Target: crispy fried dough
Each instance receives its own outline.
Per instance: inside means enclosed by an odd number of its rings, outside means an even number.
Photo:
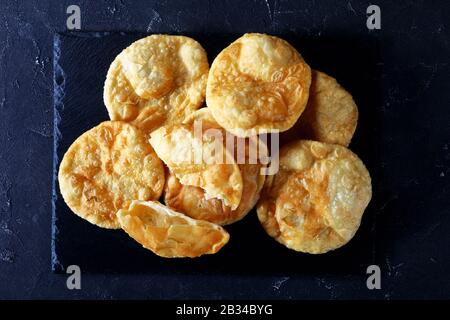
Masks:
[[[313,70],[312,75],[312,81],[310,89],[309,99],[305,110],[295,125],[290,129],[280,135],[280,139],[283,143],[301,138],[314,140],[327,143],[339,144],[345,146],[349,145],[356,129],[358,118],[358,108],[350,93],[338,84],[336,80],[322,72]]]
[[[280,151],[280,171],[274,176],[268,177],[264,186],[260,200],[257,205],[258,216],[267,233],[289,248],[298,251],[316,254],[323,253],[340,247],[348,242],[352,238],[359,227],[362,215],[370,200],[372,195],[370,175],[361,160],[347,148],[341,146],[305,140],[300,140],[287,145]]]
[[[251,164],[249,160],[249,140],[247,137],[244,142],[245,152],[244,162],[238,164],[242,176],[243,184],[242,196],[238,207],[234,211],[221,200],[216,198],[208,198],[202,188],[198,187],[181,184],[174,174],[170,172],[166,180],[164,198],[166,205],[178,211],[182,212],[195,219],[200,219],[223,225],[231,224],[243,218],[255,205],[265,180],[265,176],[260,173],[262,165],[258,163]],[[196,111],[183,122],[185,124],[192,124],[196,121],[203,121],[203,126],[206,126],[218,128],[219,126],[215,121],[208,108],[203,108]],[[258,140],[258,147],[266,147]],[[236,160],[237,154],[237,149],[234,154]]]
[[[61,193],[65,201],[75,214],[98,226],[106,228],[120,228],[115,215],[118,209],[129,207],[131,200],[154,200],[159,198],[162,192],[165,180],[163,165],[141,131],[129,124],[118,121],[106,121],[86,132],[76,139],[66,152],[60,165],[58,177]]]
[[[173,123],[179,123],[190,113],[200,107],[204,100],[209,67],[205,51],[197,41],[185,36],[161,35],[151,35],[133,43],[119,54],[112,63],[108,71],[104,88],[104,102],[106,106],[111,120],[121,120],[132,123],[146,133],[148,133],[164,124]]]
[[[122,209],[117,212],[117,217],[121,227],[134,239],[146,248],[152,251],[159,256],[171,258],[180,257],[197,257],[206,254],[213,254],[219,251],[229,240],[229,235],[222,227],[205,221],[192,219],[167,207],[156,201],[133,201],[128,209]]]
[[[241,37],[226,48],[217,56],[212,64],[208,79],[206,94],[207,104],[217,122],[228,131],[238,136],[243,137],[255,134],[255,130],[262,133],[287,130],[293,126],[305,108],[308,99],[311,76],[310,68],[305,62],[300,54],[287,42],[279,38],[263,34],[251,33]]]
[[[232,211],[237,208],[241,200],[243,189],[243,180],[240,170],[233,157],[228,150],[223,144],[225,137],[225,132],[223,129],[202,127],[196,135],[194,124],[181,124],[179,125],[170,125],[162,127],[152,132],[150,142],[158,155],[175,175],[180,180],[181,184],[194,186],[202,188],[208,198],[217,198],[223,200],[224,204],[231,207]],[[210,129],[214,129],[213,133]]]

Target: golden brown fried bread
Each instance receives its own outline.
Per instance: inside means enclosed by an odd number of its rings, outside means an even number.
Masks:
[[[173,210],[155,201],[133,201],[128,209],[122,209],[117,212],[117,217],[121,227],[134,239],[145,247],[161,257],[175,258],[176,257],[196,257],[206,254],[213,254],[219,251],[229,240],[229,234],[221,227],[215,224],[200,220],[195,220]]]
[[[205,51],[199,43],[189,37],[168,35],[151,35],[133,43],[118,55],[109,68],[104,88],[104,102],[107,108],[111,120],[121,120],[130,122],[146,133],[148,133],[166,123],[179,123],[190,113],[200,107],[204,100],[209,67]]]
[[[292,141],[301,138],[314,140],[327,143],[339,144],[345,146],[349,145],[357,126],[358,116],[358,108],[350,93],[340,86],[335,79],[322,72],[313,70],[312,75],[312,81],[310,89],[309,99],[305,110],[295,125],[289,130],[281,134],[280,138],[282,142]]]
[[[279,38],[263,34],[250,33],[245,35],[238,39],[226,48],[217,56],[212,64],[208,79],[206,94],[207,104],[217,122],[224,128],[237,136],[243,137],[255,134],[255,130],[259,133],[263,133],[287,130],[293,126],[305,108],[308,99],[311,76],[310,68],[305,62],[300,54],[287,42]]]
[[[168,167],[173,174],[180,180],[181,184],[194,186],[202,188],[208,198],[217,198],[223,201],[225,205],[230,206],[233,211],[237,208],[241,200],[243,188],[243,184],[241,172],[232,155],[223,144],[225,137],[225,131],[222,129],[202,127],[196,132],[193,124],[180,124],[164,126],[152,132],[150,142],[158,155]]]
[[[359,227],[362,215],[370,200],[372,193],[370,176],[362,161],[348,149],[342,146],[304,140],[300,140],[287,145],[280,150],[280,170],[276,175],[267,177],[257,208],[258,216],[267,233],[289,248],[297,251],[317,254],[338,248],[345,244],[352,238]]]
[[[119,209],[127,208],[132,200],[155,200],[159,198],[162,192],[165,180],[163,164],[145,138],[143,133],[132,125],[119,121],[106,121],[81,135],[69,148],[65,154],[60,165],[58,178],[61,193],[65,201],[74,213],[94,224],[106,228],[120,228],[115,214]]]
[[[255,205],[265,180],[265,175],[261,174],[260,170],[263,166],[259,163],[251,164],[249,160],[249,149],[250,143],[247,137],[243,144],[245,156],[244,161],[238,163],[243,182],[242,196],[238,207],[234,211],[220,199],[207,197],[203,188],[187,185],[183,185],[173,173],[169,172],[166,182],[164,197],[166,205],[193,218],[204,220],[222,225],[230,224],[243,218]],[[203,121],[203,125],[218,128],[219,126],[211,115],[209,108],[203,108],[196,111],[182,123],[191,124],[195,121]],[[237,160],[237,145],[234,154],[235,160]],[[259,144],[257,147],[266,147]],[[230,138],[236,138],[230,135]],[[255,143],[263,143],[259,141]]]
[[[201,108],[193,112],[184,119],[182,123],[185,124],[192,124],[196,121],[202,121],[204,125],[205,123],[209,126],[220,128],[221,128],[219,124],[217,122],[212,115],[211,110],[210,108]]]

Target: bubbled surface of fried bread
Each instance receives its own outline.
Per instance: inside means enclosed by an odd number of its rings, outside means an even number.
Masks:
[[[223,225],[231,224],[241,219],[253,208],[257,201],[265,180],[265,175],[262,175],[260,171],[263,165],[259,163],[250,163],[249,158],[249,142],[247,137],[242,145],[245,147],[243,163],[237,162],[242,176],[243,186],[241,200],[238,207],[233,211],[230,206],[225,205],[223,201],[217,198],[210,198],[206,196],[205,192],[202,188],[189,185],[183,185],[173,173],[169,172],[166,182],[164,194],[164,198],[166,205],[195,219],[200,219]],[[182,123],[191,124],[195,121],[203,121],[203,125],[211,127],[219,128],[208,108],[202,108],[195,112]],[[229,137],[234,139],[235,144],[237,144],[236,137],[230,135]],[[237,159],[237,151],[235,148],[234,158]],[[261,142],[257,142],[259,147],[266,147],[259,144]]]
[[[251,33],[243,36],[224,49],[215,59],[212,64],[208,79],[206,94],[207,104],[217,122],[227,130],[238,136],[248,136],[254,134],[256,129],[259,133],[273,132],[277,130],[284,131],[292,127],[305,108],[308,98],[311,79],[311,70],[302,57],[290,44],[279,38],[263,34]]]
[[[280,138],[283,141],[292,141],[300,137],[303,139],[309,139],[327,143],[339,144],[345,146],[349,145],[356,129],[358,118],[358,108],[350,93],[343,88],[334,78],[320,71],[313,70],[309,99],[306,108],[293,128],[282,134]]]
[[[220,250],[229,240],[229,235],[224,229],[217,225],[205,221],[192,219],[181,213],[176,212],[156,201],[133,201],[128,209],[123,209],[117,212],[118,220],[122,229],[126,231],[128,235],[145,247],[160,256],[169,258],[184,257],[197,257],[206,254],[213,254]]]
[[[208,198],[216,198],[220,199],[234,210],[238,207],[241,200],[243,188],[243,180],[239,167],[233,157],[217,136],[208,134],[209,127],[204,125],[196,135],[193,124],[180,124],[178,125],[170,125],[159,128],[151,133],[150,142],[160,158],[167,166],[174,175],[180,180],[181,184],[199,187],[203,189]],[[225,134],[225,130],[214,128],[214,133],[219,133],[224,140]]]
[[[145,132],[148,133],[166,123],[179,123],[190,113],[200,107],[204,100],[209,67],[205,50],[197,41],[185,36],[161,35],[152,35],[135,42],[121,52],[112,63],[108,71],[104,89],[104,102],[106,106],[111,120],[121,120],[130,122]]]
[[[280,150],[280,170],[276,175],[267,177],[257,209],[258,217],[268,234],[287,247],[297,251],[316,254],[323,253],[340,247],[348,242],[354,235],[359,227],[362,216],[371,198],[372,192],[370,175],[361,160],[348,149],[342,146],[304,140],[300,140],[287,145]]]
[[[120,228],[115,213],[120,209],[128,207],[132,200],[154,200],[159,198],[162,192],[165,180],[163,165],[151,146],[146,140],[143,133],[132,125],[118,121],[107,121],[102,123],[81,135],[69,148],[65,154],[60,165],[58,179],[61,193],[65,201],[74,213],[94,224],[106,228]]]

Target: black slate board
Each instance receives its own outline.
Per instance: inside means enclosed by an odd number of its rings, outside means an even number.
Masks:
[[[244,220],[226,228],[231,233],[231,240],[218,254],[197,259],[163,259],[142,248],[122,231],[101,229],[83,220],[72,213],[61,197],[56,177],[60,159],[73,141],[82,133],[108,118],[102,97],[104,80],[110,63],[121,50],[146,34],[104,33],[78,33],[56,34],[54,40],[54,109],[55,137],[52,236],[52,270],[57,273],[65,271],[68,265],[76,264],[85,272],[100,272],[194,274],[292,275],[297,273],[310,274],[363,274],[367,266],[376,262],[381,255],[378,246],[374,209],[380,200],[382,163],[380,159],[380,141],[378,137],[382,122],[380,108],[380,63],[378,42],[370,36],[363,37],[308,38],[296,33],[277,34],[297,47],[311,67],[325,72],[337,78],[340,83],[352,93],[359,107],[359,124],[350,148],[357,153],[366,164],[373,178],[373,199],[366,212],[360,229],[353,240],[343,248],[325,255],[316,256],[296,253],[275,242],[262,229],[253,210]],[[210,63],[217,54],[240,34],[188,34],[202,44],[208,53]]]

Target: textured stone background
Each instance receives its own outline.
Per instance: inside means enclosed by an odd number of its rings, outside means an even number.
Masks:
[[[449,24],[450,4],[445,1],[404,1],[400,3],[378,1],[382,11],[382,30],[368,31],[365,24],[368,1],[225,1],[145,1],[139,3],[123,1],[31,1],[1,1],[0,9],[0,298],[315,298],[332,299],[355,298],[448,298],[450,287],[450,259],[448,255],[450,218],[450,140]],[[382,169],[379,188],[382,192],[376,208],[377,239],[383,249],[380,261],[383,277],[381,291],[368,291],[365,286],[365,274],[355,275],[280,276],[258,275],[256,270],[254,276],[193,276],[110,274],[83,275],[81,291],[66,290],[64,275],[55,275],[50,272],[51,200],[53,132],[52,50],[54,33],[66,31],[66,7],[77,3],[81,9],[82,31],[192,32],[197,33],[242,33],[248,31],[262,31],[274,33],[300,33],[311,38],[336,38],[346,35],[375,38],[380,43],[381,67],[380,109],[381,123],[380,139],[383,143],[381,154]]]

